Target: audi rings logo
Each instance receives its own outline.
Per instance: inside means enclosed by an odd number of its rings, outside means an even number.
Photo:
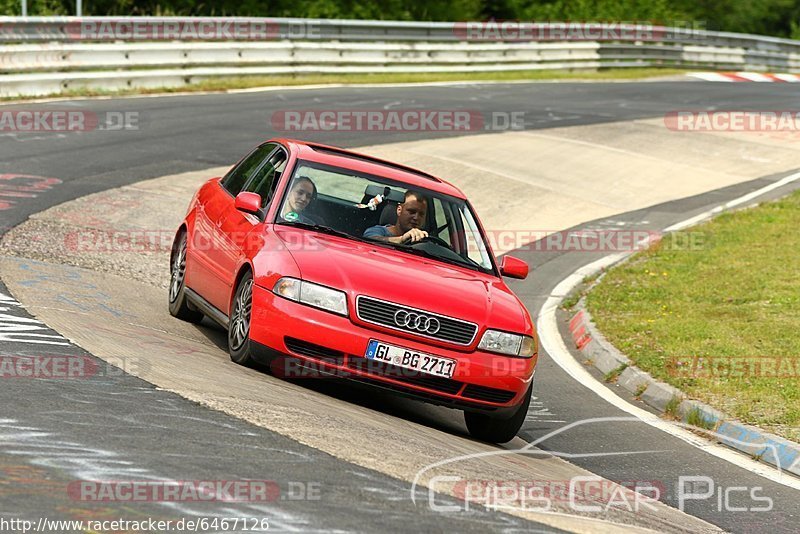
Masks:
[[[439,319],[421,314],[404,310],[398,310],[394,315],[395,324],[400,327],[432,335],[436,334],[440,330],[441,326]]]

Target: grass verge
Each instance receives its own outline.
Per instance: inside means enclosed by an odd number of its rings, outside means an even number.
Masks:
[[[321,84],[362,84],[479,81],[511,81],[584,80],[588,81],[633,80],[684,74],[689,71],[677,69],[636,68],[632,69],[602,69],[595,71],[526,71],[467,73],[386,73],[364,74],[328,74],[308,75],[250,76],[207,79],[197,83],[173,88],[137,88],[115,91],[84,89],[71,90],[51,96],[74,97],[97,96],[126,96],[130,95],[206,91],[220,91],[261,87],[314,85]],[[1,97],[0,101],[27,99],[32,97]]]
[[[587,296],[587,305],[599,329],[640,368],[677,387],[690,396],[703,401],[741,420],[796,441],[800,439],[800,330],[800,191],[785,198],[750,209],[722,215],[710,222],[692,229],[703,236],[702,243],[666,239],[611,270]]]
[[[614,369],[613,369],[604,375],[604,381],[608,383],[616,382],[621,374],[627,369],[628,365],[626,364],[622,364]]]
[[[703,415],[701,411],[697,408],[692,408],[687,414],[686,418],[686,422],[690,425],[708,430],[713,430],[716,425],[714,421],[707,420]]]

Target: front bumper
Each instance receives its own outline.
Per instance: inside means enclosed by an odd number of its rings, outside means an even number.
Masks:
[[[254,286],[250,336],[257,349],[256,354],[263,361],[270,360],[274,373],[288,377],[343,377],[394,391],[430,402],[467,410],[496,413],[512,412],[522,401],[531,383],[538,356],[526,359],[509,357],[481,351],[467,352],[448,349],[354,324],[347,318],[278,297],[265,288]],[[368,343],[372,339],[421,352],[454,359],[458,362],[452,379],[434,376],[389,365],[365,358]]]

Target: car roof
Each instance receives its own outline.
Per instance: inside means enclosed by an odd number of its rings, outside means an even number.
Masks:
[[[455,186],[437,177],[417,169],[337,147],[294,139],[276,138],[269,141],[281,143],[297,155],[299,159],[350,169],[355,171],[383,177],[408,184],[410,189],[416,188],[425,189],[462,199],[466,199],[464,193]]]

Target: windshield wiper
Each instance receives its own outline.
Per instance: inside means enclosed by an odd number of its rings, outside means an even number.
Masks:
[[[282,221],[276,224],[300,227],[361,242],[388,246],[395,249],[400,250],[419,256],[444,262],[452,265],[472,267],[482,272],[488,272],[485,268],[470,258],[463,257],[454,252],[453,253],[455,257],[440,256],[424,250],[413,248],[406,244],[399,244],[381,240],[365,238],[361,238],[323,225],[293,221]]]
[[[366,241],[366,240],[339,230],[334,229],[324,225],[300,222],[298,221],[283,221],[277,224],[300,227],[313,230],[328,234],[359,241]]]

